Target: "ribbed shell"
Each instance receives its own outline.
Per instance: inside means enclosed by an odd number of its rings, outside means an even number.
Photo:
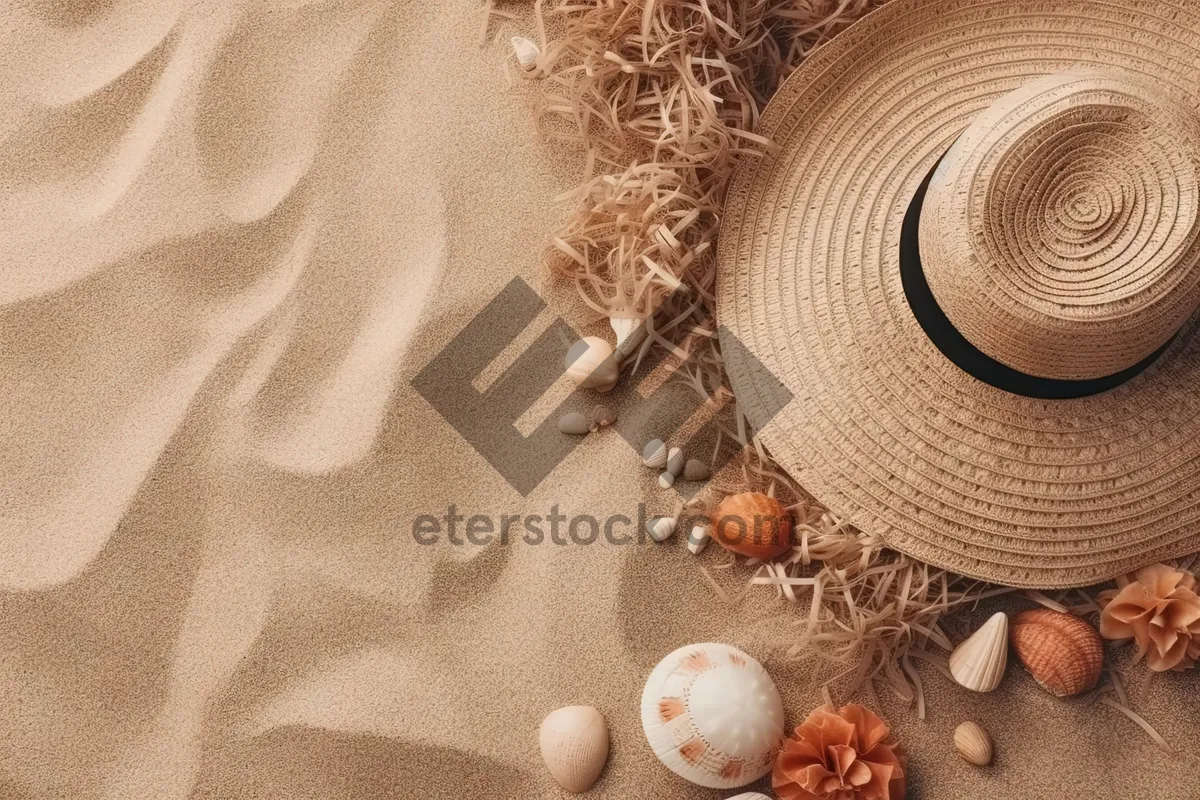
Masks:
[[[662,468],[666,466],[668,455],[668,449],[662,440],[655,438],[646,444],[643,451],[643,462],[645,466],[656,469]]]
[[[765,494],[757,492],[745,492],[724,498],[711,516],[713,538],[725,549],[744,556],[765,560],[778,557],[792,548],[792,521],[789,513],[779,501]]]
[[[685,464],[684,454],[680,448],[670,448],[667,461],[665,467],[666,471],[670,473],[677,478],[682,474]]]
[[[1042,608],[1023,611],[1015,617],[1011,628],[1010,641],[1019,659],[1037,682],[1048,691],[1057,696],[1072,696],[1093,689],[1100,680],[1104,654],[1102,641],[1097,631],[1086,621],[1078,616]]]
[[[608,755],[609,745],[607,726],[604,718],[597,709],[589,706],[569,706],[552,711],[544,720],[539,731],[539,744],[544,763],[553,778],[566,790],[575,793],[586,791],[594,785],[604,767]]]
[[[1003,612],[997,612],[968,638],[958,645],[949,658],[949,669],[956,681],[964,687],[977,692],[990,692],[998,686],[1004,675],[1007,663],[1008,637],[1008,618]]]
[[[976,723],[971,721],[965,721],[956,728],[953,739],[954,746],[965,761],[977,766],[985,766],[991,762],[994,752],[992,740],[988,732]]]

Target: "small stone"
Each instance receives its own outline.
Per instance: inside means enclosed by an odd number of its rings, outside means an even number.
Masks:
[[[675,481],[675,477],[670,471],[665,471],[659,475],[658,481],[660,488],[665,489],[671,488]]]
[[[688,459],[683,470],[683,476],[686,481],[702,481],[706,480],[710,477],[711,473],[709,466],[703,462],[696,459]]]
[[[688,538],[687,545],[689,551],[697,556],[704,551],[711,538],[711,526],[706,523],[699,523],[694,525]]]
[[[591,430],[591,423],[583,414],[576,412],[569,412],[560,417],[557,425],[560,432],[572,435],[585,435]]]

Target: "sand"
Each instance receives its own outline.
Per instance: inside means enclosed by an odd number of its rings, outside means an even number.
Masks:
[[[819,699],[809,670],[782,657],[796,612],[764,593],[733,610],[716,601],[678,537],[663,545],[450,544],[417,545],[412,524],[421,514],[484,514],[636,515],[639,502],[660,513],[673,503],[613,430],[587,436],[527,497],[515,490],[413,387],[411,381],[515,276],[550,300],[529,338],[560,317],[579,329],[587,321],[568,293],[548,284],[537,255],[566,210],[552,199],[579,180],[579,154],[537,140],[526,86],[509,84],[502,69],[514,23],[491,28],[492,44],[479,47],[480,9],[474,2],[201,3],[31,0],[0,11],[0,553],[0,797],[9,798],[560,798],[540,762],[535,735],[542,716],[563,704],[594,704],[610,720],[612,755],[593,798],[726,798],[686,784],[657,764],[641,736],[637,704],[645,676],[660,657],[688,641],[727,640],[760,658],[778,681],[792,725]],[[912,798],[1193,797],[1200,720],[1194,674],[1158,677],[1136,704],[1184,755],[1168,760],[1129,720],[1089,700],[1055,700],[1014,667],[994,695],[970,696],[927,668],[928,718],[885,695],[877,706],[910,750]],[[993,768],[971,769],[950,752],[952,728],[969,716],[993,731],[999,755]]]

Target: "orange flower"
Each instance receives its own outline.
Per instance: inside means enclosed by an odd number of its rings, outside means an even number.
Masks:
[[[836,711],[829,705],[816,708],[784,743],[777,757],[772,776],[772,787],[781,800],[900,800],[905,794],[905,755],[898,745],[887,742],[891,730],[879,717],[861,705],[849,704]]]
[[[1164,564],[1154,564],[1134,572],[1133,580],[1118,591],[1107,591],[1101,596],[1108,601],[1101,614],[1100,633],[1107,639],[1135,639],[1140,650],[1146,654],[1149,668],[1156,671],[1190,669],[1200,657],[1200,596],[1196,592],[1197,581],[1193,575]]]

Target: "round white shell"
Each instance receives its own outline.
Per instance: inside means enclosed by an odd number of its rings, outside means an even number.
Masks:
[[[746,792],[726,799],[729,800],[773,800],[769,796],[756,792]]]
[[[649,675],[642,697],[641,707],[643,730],[656,756],[675,773],[697,785],[712,788],[736,788],[752,782],[770,771],[784,734],[784,713],[777,687],[758,661],[734,647],[718,643],[702,643],[685,646],[666,656]]]

